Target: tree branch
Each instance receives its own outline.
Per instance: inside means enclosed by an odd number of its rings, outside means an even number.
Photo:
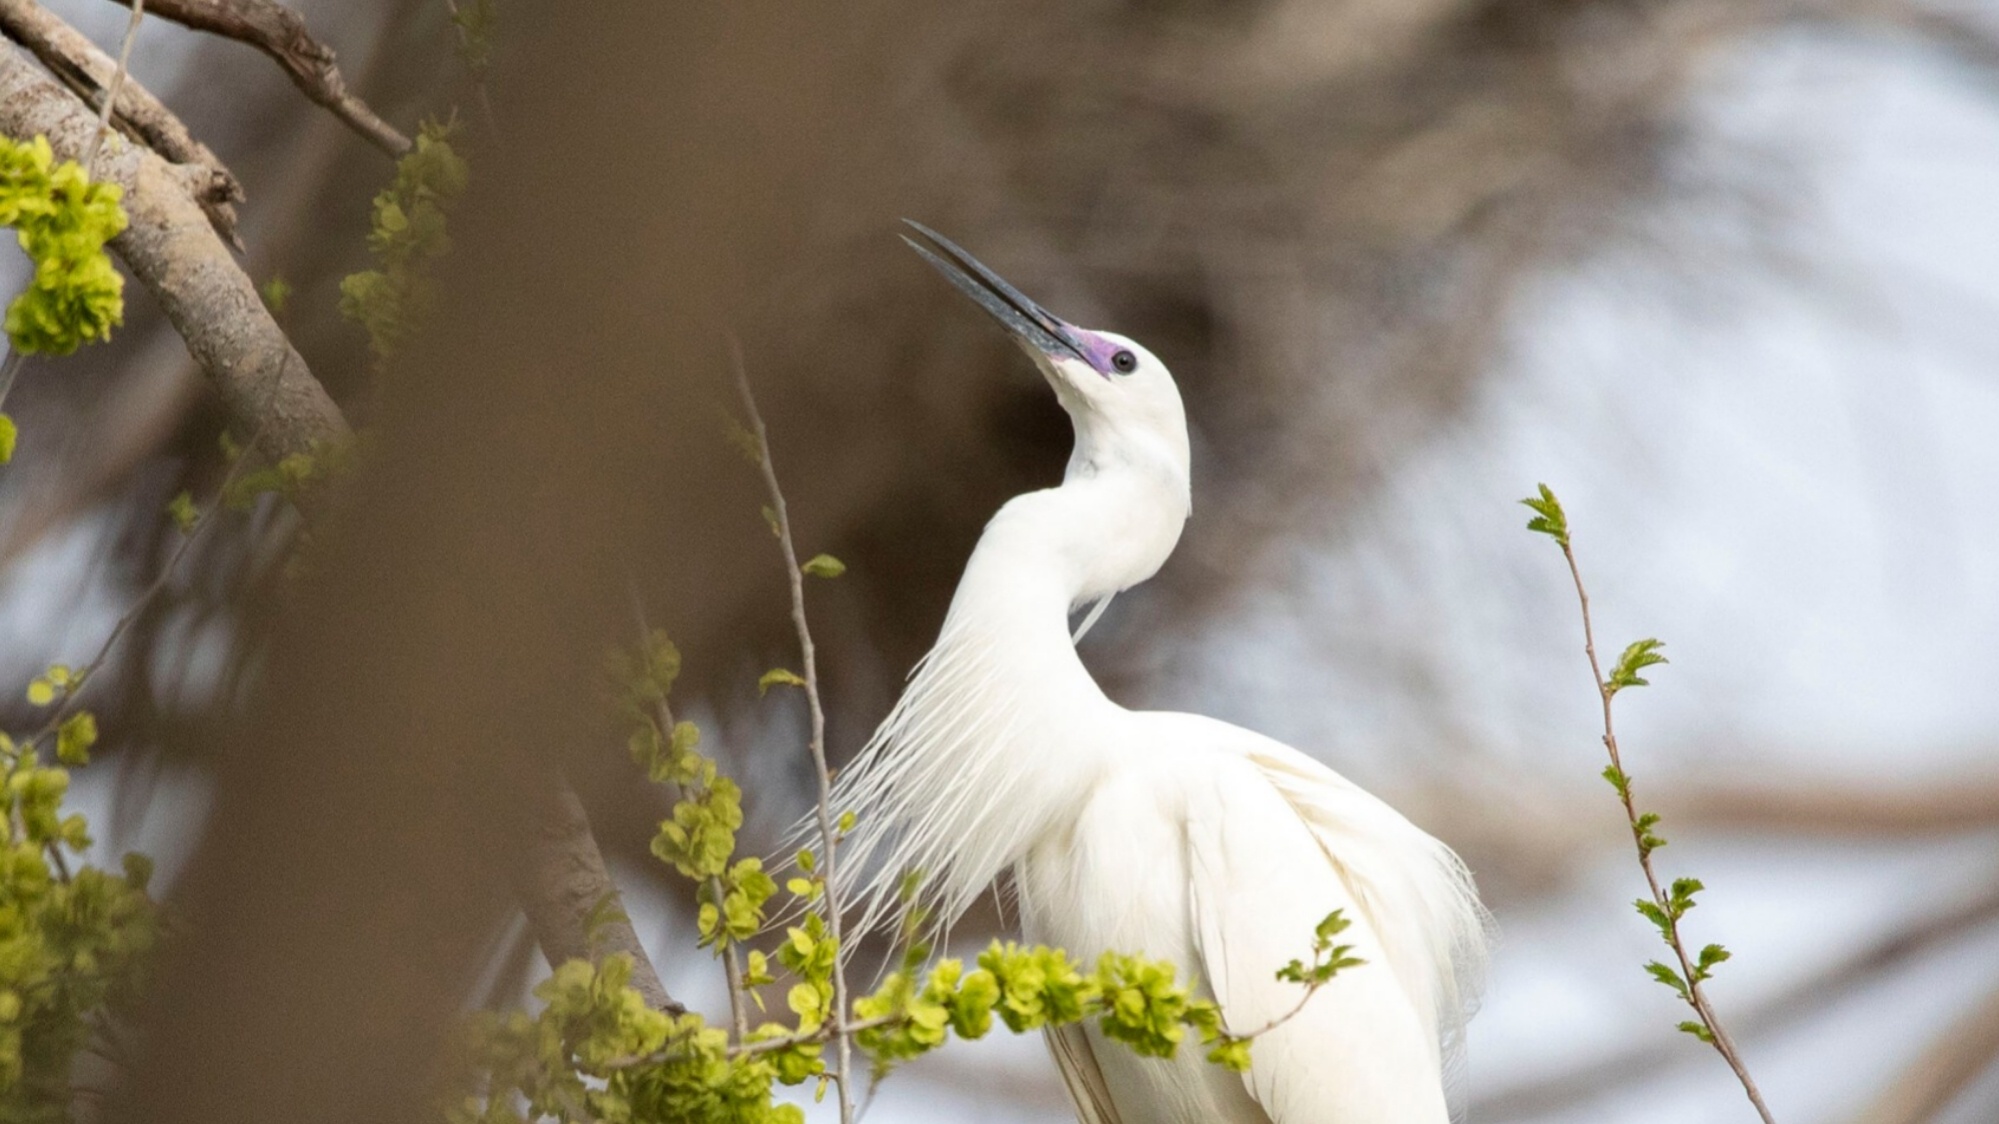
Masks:
[[[327,109],[365,139],[393,157],[405,153],[412,145],[407,137],[376,115],[361,99],[349,92],[335,62],[334,52],[309,34],[302,15],[271,0],[146,0],[146,9],[190,28],[249,44],[274,59],[308,98]],[[113,0],[130,8],[132,0]]]
[[[178,118],[128,73],[125,77],[113,114],[114,125],[138,138],[169,161],[206,172],[206,182],[195,184],[194,195],[217,233],[239,252],[243,247],[236,231],[237,218],[234,204],[245,200],[241,184],[215,153],[195,138]],[[89,40],[33,0],[0,0],[0,32],[23,46],[88,105],[100,108],[117,71],[116,63]]]
[[[516,889],[538,942],[551,969],[573,958],[594,961],[609,953],[628,952],[634,965],[631,983],[651,1007],[678,1015],[685,1008],[669,996],[642,946],[628,917],[615,907],[619,893],[610,878],[581,801],[566,782],[560,782],[545,803],[531,840],[527,862],[515,873]]]
[[[97,178],[120,185],[130,226],[109,244],[159,304],[221,396],[224,407],[241,432],[258,434],[257,450],[274,461],[295,453],[309,453],[320,443],[344,439],[350,433],[344,418],[263,304],[252,283],[194,202],[202,172],[166,162],[148,148],[122,146],[101,156]],[[16,50],[0,49],[0,133],[21,138],[44,135],[59,158],[79,159],[88,148],[98,122],[88,108]]]

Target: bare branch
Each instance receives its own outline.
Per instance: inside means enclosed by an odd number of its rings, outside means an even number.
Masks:
[[[349,92],[337,67],[334,52],[309,34],[302,15],[272,0],[151,0],[145,5],[157,15],[192,28],[251,45],[275,60],[308,98],[329,110],[365,139],[391,156],[400,156],[412,146],[408,138],[374,113],[361,99]],[[114,0],[129,7],[133,0]]]
[[[619,894],[609,875],[580,800],[566,782],[559,781],[543,807],[532,837],[526,862],[516,871],[516,890],[551,969],[571,959],[598,960],[605,953],[628,952],[634,964],[631,984],[651,1007],[677,1015],[685,1009],[667,993],[628,919],[615,905]]]
[[[109,244],[153,295],[219,393],[226,410],[241,432],[258,434],[257,451],[274,460],[346,438],[350,431],[340,412],[264,306],[254,286],[194,202],[189,169],[169,164],[147,148],[120,145],[100,160],[99,178],[121,186],[130,226]],[[27,57],[11,49],[0,49],[0,133],[16,137],[45,135],[59,158],[77,159],[85,152],[97,122],[77,97],[41,73]]]
[[[798,559],[786,503],[773,464],[768,432],[751,390],[739,343],[731,339],[731,357],[740,398],[757,445],[758,462],[771,504],[771,513],[788,573],[793,623],[801,652],[804,683],[811,723],[809,746],[819,787],[815,810],[823,852],[821,867],[825,886],[826,915],[835,945],[841,951],[834,964],[834,1013],[832,1024],[837,1050],[836,1075],[842,1124],[853,1124],[854,1108],[850,1078],[852,1070],[848,999],[844,967],[846,953],[842,933],[842,907],[838,894],[836,849],[839,841],[831,808],[831,773],[825,752],[825,717],[820,697],[815,648],[808,625],[803,584],[804,572]]]
[[[114,125],[147,144],[168,161],[200,170],[207,177],[194,185],[194,194],[216,232],[240,252],[235,206],[245,198],[241,184],[215,153],[193,137],[185,125],[150,92],[127,73],[110,117]],[[106,96],[118,73],[118,65],[88,39],[33,0],[0,0],[0,32],[30,50],[44,66],[88,104],[101,108],[112,103]]]

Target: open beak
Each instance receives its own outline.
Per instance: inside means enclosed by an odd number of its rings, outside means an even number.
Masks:
[[[986,310],[1020,342],[1049,356],[1074,358],[1093,368],[1097,367],[1067,324],[1053,316],[950,240],[914,220],[902,220],[937,248],[932,248],[905,234],[902,238],[950,282]]]

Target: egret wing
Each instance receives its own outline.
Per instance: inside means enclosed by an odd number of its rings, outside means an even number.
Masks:
[[[1429,879],[1432,842],[1385,805],[1293,750],[1267,755],[1260,744],[1229,738],[1230,746],[1246,750],[1219,766],[1214,783],[1190,795],[1187,826],[1189,905],[1202,973],[1236,1034],[1280,1023],[1253,1043],[1246,1088],[1275,1124],[1355,1124],[1383,1120],[1442,1124],[1446,1120],[1427,918],[1410,912],[1421,894],[1405,883]],[[1332,909],[1341,909],[1353,926],[1340,936],[1367,963],[1343,973],[1307,1000],[1302,986],[1277,979],[1278,970],[1295,958],[1310,963],[1314,926]]]
[[[1389,964],[1412,996],[1426,996],[1433,1016],[1443,1078],[1458,1107],[1452,1118],[1462,1117],[1464,1027],[1476,1007],[1490,943],[1491,919],[1479,901],[1469,870],[1449,847],[1421,830],[1393,808],[1318,761],[1284,744],[1252,733],[1242,744],[1243,752],[1307,826],[1327,856],[1356,893],[1385,948]]]
[[[1080,1023],[1048,1029],[1046,1039],[1076,1108],[1079,1124],[1121,1124],[1085,1029]]]

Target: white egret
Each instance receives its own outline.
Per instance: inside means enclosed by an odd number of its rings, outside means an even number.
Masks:
[[[969,561],[937,642],[835,793],[835,806],[859,813],[846,867],[874,922],[891,910],[898,873],[918,868],[942,920],[953,919],[996,879],[1011,872],[1025,938],[1064,948],[1086,964],[1109,949],[1171,960],[1217,1000],[1231,1029],[1259,1028],[1298,1005],[1299,985],[1276,979],[1279,966],[1308,954],[1314,924],[1339,907],[1353,923],[1343,936],[1368,963],[1339,975],[1290,1020],[1253,1043],[1251,1070],[1236,1075],[1187,1048],[1170,1060],[1141,1058],[1084,1025],[1050,1033],[1050,1043],[1083,1124],[1440,1124],[1447,1120],[1447,1063],[1484,950],[1485,919],[1466,869],[1452,852],[1386,804],[1301,752],[1250,731],[1195,714],[1130,711],[1107,698],[1077,658],[1070,615],[1151,577],[1169,557],[1190,514],[1189,440],[1181,399],[1166,366],[1133,340],[1061,322],[942,236],[911,223],[930,243],[906,242],[1007,328],[1033,359],[1072,420],[1076,442],[1061,486],[1014,497],[990,521]]]

